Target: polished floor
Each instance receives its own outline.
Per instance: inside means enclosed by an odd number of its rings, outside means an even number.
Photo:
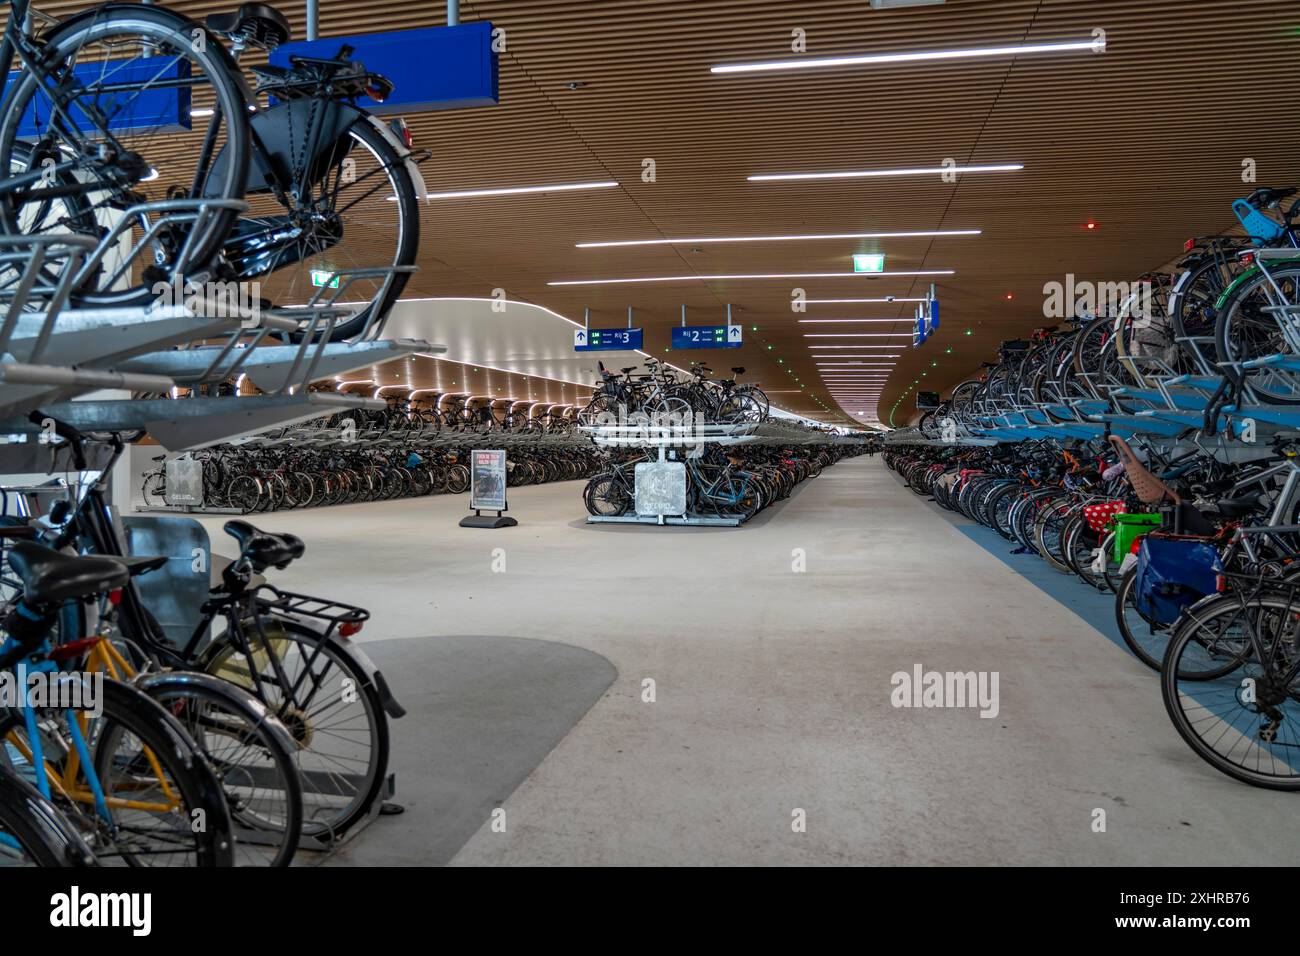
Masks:
[[[407,813],[378,821],[329,862],[495,864],[1131,864],[1293,864],[1300,853],[1292,796],[1248,788],[1216,773],[1188,751],[1165,716],[1156,677],[1075,612],[986,549],[949,517],[902,487],[877,458],[840,463],[740,530],[586,526],[577,483],[512,490],[510,504],[521,525],[497,531],[460,529],[465,499],[445,497],[263,516],[261,524],[305,537],[308,555],[274,581],[369,606],[375,615],[360,637],[405,695],[434,687],[394,730],[398,796]],[[895,673],[913,674],[922,671],[997,673],[997,716],[983,718],[976,707],[900,707]],[[221,551],[220,521],[204,519]]]

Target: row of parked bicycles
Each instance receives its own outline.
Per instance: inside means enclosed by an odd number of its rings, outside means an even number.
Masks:
[[[277,588],[264,577],[304,557],[304,542],[236,519],[225,523],[238,555],[209,582],[211,553],[200,548],[183,558],[132,556],[107,498],[106,479],[129,438],[173,417],[156,396],[191,386],[193,420],[233,437],[250,410],[296,418],[313,372],[356,344],[375,345],[390,310],[415,270],[423,182],[409,130],[402,120],[380,121],[358,104],[386,99],[393,84],[355,60],[347,45],[322,56],[292,56],[282,65],[242,65],[245,53],[263,61],[291,36],[288,20],[272,6],[252,2],[198,21],[154,3],[105,3],[59,19],[32,9],[29,0],[9,0],[0,57],[0,298],[11,316],[3,331],[5,415],[25,415],[67,461],[53,470],[81,476],[51,508],[0,516],[0,865],[287,866],[302,847],[329,850],[379,812],[389,791],[389,721],[404,715],[383,677],[351,639],[369,620],[366,609]],[[389,467],[352,469],[344,482],[285,480],[283,468],[261,452],[243,466],[270,491],[240,491],[214,452],[214,494],[231,494],[244,510],[394,489]],[[99,403],[120,426],[97,421],[94,434],[35,409],[103,387],[130,389],[137,399]],[[240,398],[231,385],[256,349],[258,373],[283,379],[262,397]],[[441,458],[433,469],[407,469],[416,488],[457,481]],[[192,630],[174,634],[180,597]]]
[[[5,600],[0,659],[0,688],[28,687],[0,708],[0,865],[288,866],[302,845],[325,850],[381,807],[388,785],[389,719],[404,715],[382,675],[351,640],[370,617],[366,609],[278,589],[263,576],[304,557],[304,542],[291,535],[267,533],[240,519],[224,525],[239,554],[209,589],[207,559],[129,556],[107,502],[105,477],[59,500],[40,518],[5,517],[0,525],[0,590]],[[197,623],[189,640],[171,641],[156,615],[177,590],[175,574],[196,574],[205,597],[194,611]],[[79,471],[87,470],[87,450],[97,444],[61,421],[56,427]],[[104,476],[125,446],[116,436],[95,436],[109,445]],[[170,575],[159,587],[149,588],[148,575]]]
[[[165,508],[182,503],[208,509],[231,510],[246,514],[261,512],[427,496],[434,494],[464,494],[470,487],[469,442],[448,443],[448,435],[435,428],[423,433],[400,427],[395,431],[366,425],[364,432],[311,426],[284,430],[239,444],[204,449],[184,455],[200,476],[201,500],[195,501],[169,493],[167,455],[155,457],[156,467],[145,474],[140,493],[146,508]],[[602,456],[588,440],[575,437],[557,440],[512,442],[507,457],[507,484],[513,487],[585,478],[602,468]]]
[[[1292,201],[1298,188],[1260,188],[1233,203],[1243,234],[1190,238],[1172,272],[1148,273],[1129,283],[1090,284],[1090,294],[1073,303],[1064,327],[1042,328],[1026,339],[1004,342],[997,362],[986,363],[983,375],[956,385],[948,399],[924,415],[918,426],[927,438],[941,438],[946,428],[962,434],[986,434],[1021,425],[1074,426],[1096,420],[1096,415],[1183,414],[1183,425],[1203,425],[1211,434],[1223,425],[1219,417],[1245,406],[1300,406],[1300,337],[1295,320],[1300,313],[1300,200]]]
[[[634,374],[636,367],[621,368],[616,374],[598,362],[601,377],[588,404],[577,415],[578,424],[588,426],[643,421],[650,423],[666,422],[727,425],[768,421],[770,401],[757,383],[738,384],[738,378],[746,372],[743,367],[731,368],[732,377],[715,381],[711,377],[714,370],[702,363],[692,363],[688,374],[683,375],[669,365],[650,356],[645,361],[646,373]]]
[[[319,427],[338,428],[350,421],[359,430],[417,434],[427,436],[431,434],[484,434],[501,433],[531,435],[569,435],[577,422],[572,409],[543,404],[516,403],[510,408],[488,401],[477,401],[469,395],[442,395],[418,402],[404,397],[389,397],[383,410],[349,410],[318,420]]]
[[[686,481],[686,511],[687,515],[748,520],[764,508],[788,497],[799,483],[819,476],[823,469],[846,457],[855,457],[872,449],[867,443],[816,446],[782,447],[709,444],[698,455],[685,457]],[[632,449],[612,455],[605,468],[587,482],[582,497],[589,514],[601,517],[618,517],[636,512],[636,465],[657,460],[657,455],[648,449]]]

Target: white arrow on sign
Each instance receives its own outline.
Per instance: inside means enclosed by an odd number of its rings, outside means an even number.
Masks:
[[[586,344],[586,330],[582,329],[576,329],[574,333],[574,346],[581,346]]]
[[[728,326],[728,340],[731,342],[740,342],[742,339],[742,327],[734,325]]]

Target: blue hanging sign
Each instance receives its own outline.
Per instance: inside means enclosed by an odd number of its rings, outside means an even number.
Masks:
[[[741,326],[724,324],[713,326],[685,326],[672,328],[671,348],[675,350],[738,348],[743,344],[743,331]]]
[[[574,330],[574,349],[579,352],[590,351],[608,351],[641,350],[643,342],[643,330],[638,328],[592,329],[583,328]]]

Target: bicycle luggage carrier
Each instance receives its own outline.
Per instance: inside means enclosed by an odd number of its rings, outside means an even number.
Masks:
[[[331,636],[336,628],[349,624],[359,625],[370,619],[370,612],[363,608],[293,592],[284,591],[270,584],[263,584],[254,591],[259,608],[290,616],[312,618],[330,623],[324,636]],[[272,600],[264,596],[267,591],[275,596]]]

